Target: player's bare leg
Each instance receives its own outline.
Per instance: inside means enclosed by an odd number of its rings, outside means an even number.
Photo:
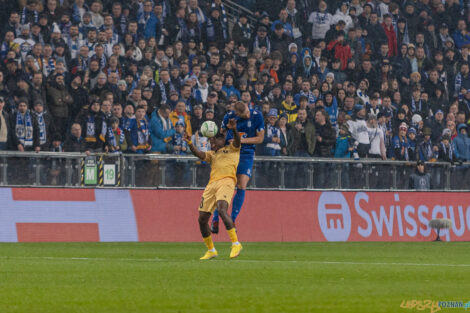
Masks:
[[[231,253],[230,254],[230,258],[234,258],[238,256],[242,250],[242,246],[238,240],[237,234],[231,217],[228,213],[228,202],[220,199],[217,203],[217,207],[220,217],[224,223],[232,243]]]
[[[232,207],[231,218],[233,223],[233,227],[235,227],[235,221],[240,212],[245,198],[245,194],[246,188],[250,179],[250,177],[246,175],[242,174],[237,174],[237,188]],[[219,230],[219,216],[220,214],[217,209],[214,213],[214,216],[210,230],[213,234],[218,234]]]
[[[201,234],[203,238],[205,244],[208,250],[204,256],[199,259],[203,260],[208,260],[217,257],[217,252],[215,249],[211,236],[210,229],[208,224],[211,214],[207,212],[199,212],[199,216],[198,220]]]

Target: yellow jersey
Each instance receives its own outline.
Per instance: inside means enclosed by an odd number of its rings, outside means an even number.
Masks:
[[[211,166],[211,170],[209,184],[215,181],[225,178],[232,178],[236,184],[237,180],[236,174],[240,156],[240,147],[236,148],[231,142],[230,144],[220,149],[216,152],[212,151],[205,152],[205,157],[204,161],[208,162]]]

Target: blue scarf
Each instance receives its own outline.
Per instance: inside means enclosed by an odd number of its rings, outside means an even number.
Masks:
[[[138,144],[137,149],[144,149],[148,148],[149,131],[146,119],[144,118],[143,120],[137,121],[138,139]]]
[[[108,142],[114,147],[117,147],[118,145],[116,138],[116,137],[112,128],[113,127],[108,127],[107,138]],[[119,145],[123,144],[124,140],[124,133],[118,126],[117,131],[118,136],[119,134]]]
[[[160,79],[159,85],[161,93],[161,103],[166,103],[168,97],[166,93],[166,89],[164,84]],[[175,90],[174,86],[171,82],[171,80],[168,82],[170,87],[170,91],[171,91]]]
[[[39,131],[40,146],[46,143],[47,139],[46,125],[45,122],[44,117],[44,113],[35,113],[37,119]]]
[[[15,131],[16,129],[16,134],[20,143],[25,147],[32,147],[33,145],[33,131],[32,118],[29,110],[27,111],[26,111],[24,115],[19,112],[17,112],[16,124]]]
[[[244,25],[243,25],[239,22],[238,21],[238,26],[239,26],[242,32],[244,38],[249,39],[251,39],[251,35],[252,31],[250,26],[249,23],[247,23]]]
[[[45,76],[47,76],[53,72],[55,71],[55,59],[52,57],[51,57],[47,60],[46,71],[47,75]]]
[[[268,37],[265,37],[264,39],[266,42],[267,53],[268,55],[271,51],[271,45],[269,40]],[[260,46],[259,37],[257,36],[256,35],[255,40],[253,46],[253,48],[261,48]]]
[[[96,142],[95,131],[95,118],[94,114],[89,114],[87,122],[86,127],[87,125],[85,140],[87,142]]]
[[[28,15],[30,14],[30,10],[29,10],[25,7],[22,11],[21,17],[20,24],[25,25],[23,24],[27,24],[31,21],[28,21]],[[38,20],[39,14],[37,11],[33,11],[34,18],[33,19],[33,23],[38,23]]]

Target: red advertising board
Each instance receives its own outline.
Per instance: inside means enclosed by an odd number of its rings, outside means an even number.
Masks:
[[[432,218],[450,218],[453,223],[452,229],[441,232],[442,239],[452,241],[470,241],[470,197],[469,193],[446,192],[372,192],[248,191],[242,211],[237,222],[239,238],[243,241],[428,241],[436,237],[435,231],[427,226]],[[24,189],[0,188],[0,241],[163,241],[172,242],[201,241],[197,222],[197,209],[203,190],[128,190]],[[215,240],[225,241],[229,238],[222,230]]]

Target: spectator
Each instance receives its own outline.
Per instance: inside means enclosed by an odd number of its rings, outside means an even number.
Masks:
[[[234,25],[232,32],[232,37],[235,42],[247,42],[251,40],[252,34],[253,31],[251,26],[248,22],[247,15],[242,12],[239,17],[239,18],[238,22]]]
[[[425,127],[423,133],[424,137],[422,141],[418,144],[418,160],[425,161],[431,161],[437,159],[436,154],[438,150],[437,146],[433,146],[431,139],[432,131],[432,129],[428,127]]]
[[[406,124],[406,123],[403,122],[399,127],[399,129],[397,135],[393,137],[392,143],[393,145],[394,155],[394,159],[397,160],[408,161],[410,160],[409,151],[409,141],[407,135],[408,128]]]
[[[316,143],[316,136],[315,127],[307,118],[307,113],[305,109],[301,109],[298,111],[298,115],[295,121],[289,123],[288,140],[288,146],[287,148],[289,155],[296,156],[306,157],[313,156],[315,151]]]
[[[280,114],[286,114],[288,119],[288,123],[291,123],[297,120],[298,114],[298,107],[293,100],[294,99],[292,94],[288,92],[285,96],[285,100],[281,102],[281,107],[279,111]]]
[[[67,129],[67,124],[69,120],[69,107],[73,102],[73,100],[67,89],[65,85],[65,80],[64,75],[58,74],[54,77],[53,77],[47,88],[48,96],[48,107],[54,120],[56,126],[59,133],[66,133]]]
[[[175,130],[172,122],[169,117],[170,113],[170,109],[168,105],[162,104],[160,108],[152,113],[150,124],[150,134],[152,142],[152,147],[151,151],[161,153],[173,153],[173,148],[170,142],[175,133]]]
[[[175,135],[174,133],[172,140],[173,150],[173,154],[184,155],[189,153],[189,149],[187,144],[183,139],[183,135],[185,131],[186,126],[183,120],[178,120],[175,125]]]
[[[344,124],[340,126],[338,136],[336,140],[335,151],[334,157],[337,158],[349,158],[351,157],[351,153],[354,149],[354,140],[350,135],[349,129],[347,124]]]
[[[169,117],[175,127],[178,121],[182,121],[185,126],[185,130],[188,134],[190,137],[192,134],[191,119],[189,115],[186,111],[185,109],[186,107],[184,101],[179,100],[176,106],[174,111],[170,113]]]
[[[323,109],[316,110],[315,119],[315,128],[316,138],[315,155],[319,157],[328,158],[333,156],[333,150],[335,145],[336,139],[336,133],[329,119],[327,112]]]
[[[281,146],[286,144],[282,141],[281,130],[276,126],[278,111],[274,108],[269,110],[268,117],[268,121],[266,127],[265,135],[263,143],[263,154],[270,156],[279,156],[281,153]]]
[[[143,154],[151,150],[151,139],[149,129],[149,122],[146,115],[146,108],[143,106],[138,106],[136,109],[136,115],[135,113],[137,125],[137,139],[138,143],[136,153]]]
[[[77,118],[78,125],[80,124],[85,143],[85,147],[86,151],[95,152],[102,152],[105,140],[106,130],[107,128],[104,115],[100,110],[100,103],[98,98],[93,98],[90,104],[88,109],[83,111]]]
[[[63,150],[66,152],[85,152],[86,148],[86,143],[84,139],[81,135],[82,131],[81,127],[79,123],[73,123],[71,127],[71,130],[64,142],[64,146]]]
[[[450,136],[447,134],[442,136],[441,140],[438,146],[439,150],[438,161],[442,161],[449,162],[453,163],[456,159],[454,150],[452,145],[451,144],[451,140]]]
[[[109,126],[106,133],[106,142],[105,151],[112,153],[120,153],[127,150],[127,146],[126,137],[124,132],[119,126],[119,119],[116,117],[112,117],[109,122]]]
[[[10,120],[12,128],[12,144],[17,150],[21,152],[26,151],[40,151],[39,131],[37,121],[32,114],[28,108],[27,100],[21,99],[18,103],[17,111],[12,113]]]
[[[318,11],[311,13],[308,20],[308,23],[312,24],[311,29],[311,38],[316,42],[325,38],[326,33],[329,29],[333,22],[333,17],[327,10],[327,5],[325,1],[321,1],[318,6]]]
[[[36,99],[34,102],[34,110],[32,113],[37,122],[39,134],[39,142],[41,151],[49,151],[52,146],[52,142],[54,138],[60,137],[60,133],[57,133],[54,122],[52,117],[49,113],[44,111],[44,105],[41,99]]]
[[[5,100],[1,95],[0,97],[0,151],[4,150],[8,150],[10,148],[11,140],[12,133],[10,125],[10,119],[8,113],[4,110],[5,104]]]
[[[385,140],[384,135],[382,128],[378,127],[377,120],[377,116],[372,114],[368,117],[367,127],[370,144],[371,145],[368,154],[370,158],[375,158],[379,159],[386,160],[386,155]]]
[[[424,161],[420,160],[418,161],[417,162],[416,169],[416,173],[412,174],[409,179],[409,189],[411,189],[423,191],[432,189],[431,180],[431,175],[428,173],[426,173],[425,165]]]
[[[370,149],[370,142],[368,133],[367,126],[365,119],[365,107],[361,105],[357,104],[354,108],[354,115],[353,119],[347,122],[349,131],[350,129],[351,136],[355,141],[355,146],[357,146],[357,151],[360,158],[364,158],[368,156],[368,153]]]
[[[468,126],[464,124],[459,124],[457,127],[458,132],[458,136],[453,140],[452,145],[454,149],[456,159],[462,162],[464,162],[470,160],[470,139],[468,136]]]

